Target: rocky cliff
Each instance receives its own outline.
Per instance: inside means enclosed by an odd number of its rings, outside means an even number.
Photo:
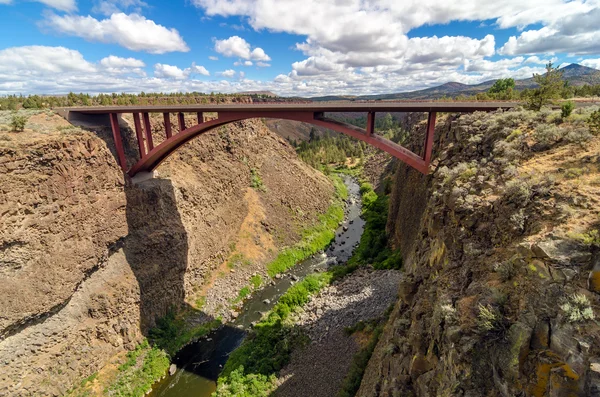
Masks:
[[[49,114],[42,116],[47,126],[57,122],[57,128],[46,128],[42,131],[27,130],[22,134],[5,133],[0,138],[0,305],[0,363],[0,395],[61,395],[76,382],[103,367],[116,355],[135,346],[155,321],[173,307],[190,308],[204,295],[206,303],[202,313],[206,319],[229,314],[225,305],[254,273],[265,273],[263,264],[276,255],[279,248],[297,241],[302,226],[313,221],[328,207],[334,189],[325,177],[301,163],[286,142],[267,130],[260,121],[239,122],[203,135],[185,146],[158,169],[159,177],[135,186],[124,178],[115,161],[109,130],[85,131],[70,127]],[[245,258],[235,270],[223,265],[233,255]],[[131,131],[125,128],[128,151],[132,155]]]
[[[397,164],[387,228],[396,246],[402,250],[406,266],[397,303],[365,373],[358,396],[600,396],[600,327],[595,319],[600,312],[598,273],[600,262],[598,231],[600,200],[600,137],[590,134],[581,111],[561,123],[556,114],[516,110],[504,113],[463,115],[459,118],[443,117],[436,129],[433,172],[426,177],[401,164]],[[424,124],[414,119],[410,145],[416,149],[423,140]]]

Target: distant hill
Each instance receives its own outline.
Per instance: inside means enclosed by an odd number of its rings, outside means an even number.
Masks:
[[[487,91],[498,80],[490,80],[473,86],[457,82],[449,82],[439,86],[416,91],[386,94],[355,96],[327,96],[311,98],[311,100],[320,101],[343,100],[415,100],[436,99],[444,96],[471,95]],[[563,79],[567,81],[574,86],[579,86],[587,84],[593,85],[600,84],[600,70],[576,64],[572,64],[560,69],[563,73]],[[515,80],[516,89],[534,88],[536,85],[532,77],[527,79]]]

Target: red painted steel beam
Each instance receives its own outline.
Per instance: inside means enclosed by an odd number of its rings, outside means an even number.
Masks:
[[[149,113],[143,113],[142,116],[144,124],[144,130],[146,139],[148,146],[148,150],[151,151],[154,147],[152,136],[151,123],[150,125]]]
[[[368,112],[367,120],[366,133],[369,136],[373,135],[375,131],[375,112]]]
[[[181,112],[178,113],[178,117],[179,129],[180,133],[182,132],[186,129],[185,122],[184,114]]]
[[[172,129],[170,119],[170,114],[167,112],[165,112],[164,114],[163,112],[165,130],[166,134],[166,138],[168,139],[172,137]]]
[[[424,160],[428,167],[430,163],[432,154],[432,150],[434,141],[435,126],[436,120],[436,112],[429,112],[427,125],[427,129],[424,146]]]
[[[114,113],[110,113],[110,119],[113,136],[116,151],[119,164],[125,173],[127,166],[125,157],[120,129],[118,121],[118,114]]]
[[[146,158],[146,153],[145,148],[144,139],[141,126],[139,113],[133,113],[134,122],[134,126],[135,128],[138,146],[140,157],[142,160],[145,156]]]

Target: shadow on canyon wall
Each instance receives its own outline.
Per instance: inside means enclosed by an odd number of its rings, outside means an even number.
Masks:
[[[133,183],[129,177],[125,175],[126,215],[128,227],[128,235],[124,238],[123,249],[128,262],[139,284],[140,329],[147,337],[149,329],[155,325],[156,320],[164,316],[172,309],[197,311],[185,302],[185,276],[188,266],[188,236],[178,209],[175,188],[169,179],[153,178],[137,184]],[[118,161],[108,115],[76,115],[69,115],[69,121],[95,134],[105,141],[113,156],[116,166]],[[138,149],[134,131],[122,119],[120,125],[124,149],[129,167],[139,159]],[[213,319],[208,315],[198,312],[196,317],[200,319],[204,316],[207,322]]]

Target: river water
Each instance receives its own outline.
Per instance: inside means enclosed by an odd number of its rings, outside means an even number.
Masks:
[[[235,320],[222,326],[205,337],[187,345],[172,359],[177,366],[177,372],[172,376],[168,376],[155,384],[150,397],[209,397],[216,389],[216,381],[230,353],[239,346],[254,323],[260,320],[263,314],[270,310],[293,283],[311,273],[324,270],[336,263],[346,262],[351,256],[354,248],[360,240],[365,222],[360,218],[361,210],[359,187],[356,181],[351,177],[343,176],[349,195],[345,209],[345,218],[343,224],[337,229],[335,240],[325,252],[316,254],[300,263],[279,279],[274,279],[273,283],[252,294],[245,302],[239,315]]]

